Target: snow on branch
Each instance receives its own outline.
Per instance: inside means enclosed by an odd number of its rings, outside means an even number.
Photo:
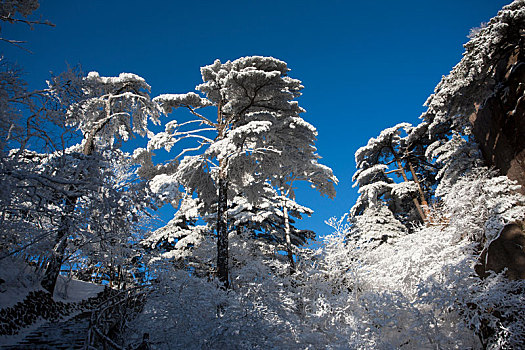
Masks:
[[[160,104],[166,114],[170,113],[175,109],[182,107],[188,107],[199,108],[209,106],[211,105],[211,102],[205,98],[200,97],[199,95],[193,92],[182,94],[163,94],[156,97],[153,100],[159,104]]]

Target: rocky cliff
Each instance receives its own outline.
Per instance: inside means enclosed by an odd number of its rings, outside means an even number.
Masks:
[[[495,92],[479,106],[477,111],[471,115],[470,120],[473,126],[473,133],[480,146],[482,153],[487,165],[496,167],[503,175],[507,175],[510,179],[515,180],[522,186],[522,193],[525,193],[525,46],[525,28],[520,31],[521,36],[517,45],[506,48],[505,54],[494,68]]]

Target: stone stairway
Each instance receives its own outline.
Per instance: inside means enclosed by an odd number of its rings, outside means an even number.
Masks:
[[[102,307],[108,315],[103,313],[99,315],[97,327],[102,327],[104,333],[105,322],[114,322],[113,314],[121,316],[140,311],[145,294],[138,292],[142,287],[138,287],[123,291],[117,291],[107,288],[95,296],[76,303],[55,302],[46,292],[33,292],[21,302],[12,307],[0,311],[0,350],[5,349],[83,349],[88,333],[92,313]],[[7,343],[2,344],[2,337],[19,334],[24,338],[18,341],[13,339]],[[90,338],[98,344],[102,339]],[[28,328],[27,328],[34,324],[32,331]],[[35,322],[42,322],[38,326]],[[106,340],[102,341],[103,347]],[[120,345],[115,344],[118,349]]]
[[[91,312],[83,312],[75,316],[66,320],[51,322],[46,322],[39,327],[27,334],[24,339],[14,345],[6,346],[0,346],[0,349],[31,349],[35,350],[40,349],[82,349],[84,344],[91,314]]]

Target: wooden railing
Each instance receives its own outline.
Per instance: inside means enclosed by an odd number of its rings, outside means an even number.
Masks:
[[[85,350],[111,349],[118,350],[125,350],[124,343],[122,336],[127,322],[131,320],[141,312],[149,289],[149,285],[144,285],[131,288],[121,291],[104,301],[92,312],[90,322],[84,347]]]

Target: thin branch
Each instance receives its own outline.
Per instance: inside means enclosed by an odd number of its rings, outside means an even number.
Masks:
[[[182,137],[179,138],[176,142],[177,142],[183,139],[190,138],[198,138],[203,140],[210,144],[214,141],[204,136],[200,135],[196,135],[190,134],[191,135],[186,135]]]
[[[386,172],[383,173],[386,175],[393,173],[400,172],[403,170],[399,169],[396,169]]]
[[[217,129],[213,128],[204,128],[200,129],[192,130],[189,131],[177,132],[172,136],[185,135],[192,135],[200,132],[209,131],[214,131]]]
[[[45,233],[44,233],[37,237],[32,241],[13,251],[2,256],[0,256],[0,260],[2,260],[8,257],[18,253],[24,250],[30,246],[37,243],[38,242],[54,233],[54,231],[50,231]]]
[[[127,91],[129,92],[126,92],[118,94],[114,95],[116,94],[111,93],[101,96],[102,99],[107,97],[109,101],[110,100],[115,99],[123,97],[136,97],[141,99],[148,100],[148,98],[137,93]]]
[[[26,43],[26,41],[12,40],[10,39],[0,38],[0,41],[3,41],[13,45],[31,54],[33,54],[34,53],[21,45],[20,44]]]
[[[280,155],[282,152],[278,150],[272,148],[268,148],[262,147],[261,148],[257,148],[252,150],[252,153],[260,153],[264,154],[268,152],[272,152]]]
[[[208,125],[213,127],[216,128],[219,126],[195,111],[191,106],[187,105],[182,105],[182,107],[186,107],[191,113],[202,120],[202,121]]]
[[[209,163],[213,166],[215,167],[219,167],[220,166],[215,163],[210,159],[206,158],[207,163]]]
[[[188,152],[195,151],[197,151],[201,149],[204,145],[204,143],[200,143],[200,145],[193,148],[186,148],[177,155],[174,159],[178,159],[184,154]]]
[[[200,120],[193,120],[189,121],[179,124],[177,124],[177,128],[178,126],[179,128],[188,124],[193,123],[200,123],[201,125],[205,122],[204,121],[199,119]]]
[[[32,25],[36,24],[43,25],[47,25],[55,28],[55,24],[47,20],[43,21],[37,20],[39,21],[34,21],[22,19],[19,19],[7,16],[0,16],[0,20],[6,21],[11,23],[15,23],[19,22],[20,23],[24,23],[28,25],[32,28]]]

